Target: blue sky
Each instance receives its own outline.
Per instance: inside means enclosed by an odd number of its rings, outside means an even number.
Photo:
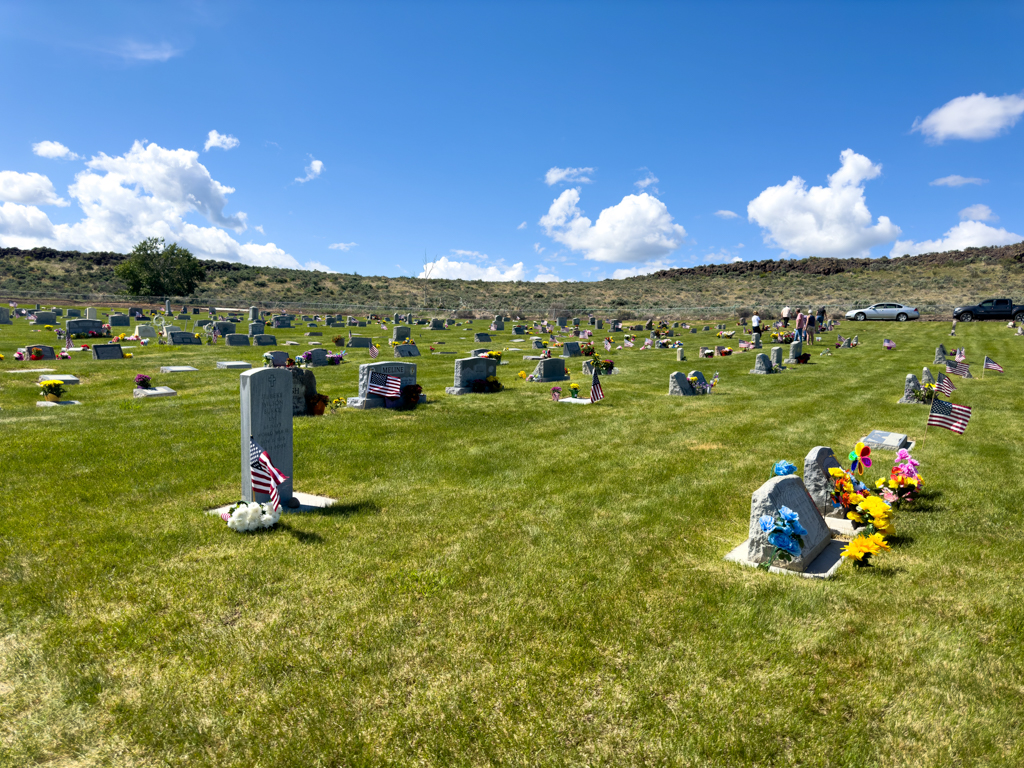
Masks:
[[[0,3],[0,106],[0,246],[124,251],[147,235],[176,240],[206,258],[371,274],[535,280],[589,280],[643,273],[658,268],[788,256],[880,256],[1022,241],[1024,84],[1019,47],[1024,5],[1017,3],[649,3],[555,2],[393,3],[137,3]]]

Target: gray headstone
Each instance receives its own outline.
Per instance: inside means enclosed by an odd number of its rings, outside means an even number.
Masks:
[[[368,337],[362,337],[354,336],[347,342],[346,346],[352,348],[369,348],[371,339]]]
[[[936,381],[932,374],[927,366],[925,366],[922,373],[921,382],[923,384],[936,384]]]
[[[409,339],[411,334],[409,327],[403,326],[393,326],[392,331],[392,340],[397,341],[401,341]]]
[[[369,379],[372,372],[399,377],[402,387],[416,384],[417,364],[395,361],[385,361],[359,365],[358,397],[348,399],[348,406],[358,408],[365,409],[385,406],[386,402],[382,396],[369,393]],[[421,403],[426,398],[421,396]]]
[[[768,356],[762,353],[756,354],[755,363],[755,368],[750,371],[751,374],[770,374],[774,373],[772,362]]]
[[[820,513],[827,517],[845,517],[845,513],[841,509],[837,512],[834,507],[831,495],[835,485],[834,479],[829,474],[829,468],[843,468],[839,463],[830,447],[816,446],[805,456],[803,477],[805,486]]]
[[[292,373],[292,415],[297,416],[306,415],[309,411],[309,400],[317,394],[315,374],[309,369],[295,367],[288,370]]]
[[[536,382],[557,382],[567,380],[569,377],[566,372],[564,358],[556,357],[544,359],[539,361],[533,373]]]
[[[504,320],[496,320],[491,324],[491,329],[495,331],[504,331]]]
[[[225,335],[225,339],[227,346],[250,346],[250,340],[248,334],[230,333]]]
[[[52,360],[56,359],[54,348],[52,346],[35,344],[31,344],[23,349],[26,357],[30,355],[32,350],[38,350],[44,360]]]
[[[533,340],[532,343],[532,348],[535,349],[543,349],[544,345],[543,341],[539,340]]]
[[[797,514],[800,523],[807,531],[800,556],[785,565],[777,560],[775,566],[799,572],[804,571],[830,542],[831,535],[823,517],[819,511],[800,477],[793,475],[773,477],[752,494],[747,559],[756,564],[769,560],[774,548],[768,541],[768,533],[761,531],[759,520],[762,515],[771,515],[775,516],[784,505]]]
[[[705,385],[707,382],[702,372],[698,371],[689,371],[688,377],[697,379],[698,384]]]
[[[944,346],[945,345],[940,344],[936,349],[934,358],[933,365],[945,365],[947,356],[948,354]]]
[[[696,393],[686,375],[681,372],[677,371],[670,374],[669,381],[669,396],[694,396]]]
[[[396,357],[400,358],[411,357],[416,357],[420,356],[419,348],[414,344],[399,344],[394,347]]]
[[[271,324],[275,328],[291,328],[291,321],[289,318],[282,316],[273,316]]]
[[[790,344],[789,353],[789,357],[785,362],[788,364],[798,364],[798,358],[803,354],[801,341],[795,341]]]
[[[771,350],[770,357],[773,367],[779,369],[782,367],[782,351],[781,347],[772,347]]]
[[[311,332],[313,331],[304,333],[304,336],[309,337],[322,337],[323,333],[318,331],[316,332]]]
[[[217,321],[212,324],[219,334],[221,335],[236,334],[236,324],[231,322],[223,321]]]
[[[258,322],[259,318],[259,312],[258,308],[253,306],[249,308],[249,312],[248,319],[250,323]]]
[[[321,348],[316,348],[309,351],[311,352],[310,365],[314,367],[328,366],[327,355],[327,351]]]
[[[66,321],[66,329],[68,333],[75,334],[86,334],[90,332],[101,333],[103,324],[100,320],[90,319],[76,319]]]
[[[135,326],[134,336],[135,335],[141,338],[156,338],[157,334],[156,330],[152,325],[145,324]]]
[[[605,322],[601,319],[596,320],[596,327],[598,330],[603,329],[603,322]]]
[[[701,329],[704,331],[708,331],[710,330],[710,326],[706,325]]]
[[[288,479],[277,488],[283,506],[287,506],[293,491],[293,459],[292,394],[292,375],[288,370],[279,368],[260,368],[245,371],[240,374],[241,426],[241,469],[242,498],[247,502],[266,502],[270,500],[269,495],[253,491],[251,482],[250,449],[250,439],[254,440],[269,456],[273,464]]]
[[[85,314],[86,319],[98,320],[98,310],[93,307],[89,307],[85,309],[86,315]]]
[[[265,334],[257,334],[253,336],[253,344],[256,346],[273,346],[277,344],[276,337],[277,336]]]
[[[912,374],[908,374],[905,381],[905,390],[903,396],[896,402],[899,404],[919,404],[920,402],[914,395],[915,392],[920,392],[921,388],[918,380],[916,376]]]
[[[92,353],[92,359],[97,360],[122,359],[124,355],[120,344],[96,344],[91,347]]]
[[[498,361],[494,359],[481,357],[468,357],[470,358],[456,359],[454,367],[454,383],[452,387],[446,388],[446,394],[456,395],[470,394],[472,382],[485,379],[490,376],[497,376]]]
[[[12,324],[10,317],[10,309],[7,307],[0,307],[0,325],[5,325]]]
[[[562,356],[566,358],[573,358],[582,356],[579,342],[564,342]]]
[[[884,450],[896,452],[902,449],[911,449],[911,442],[907,435],[878,430],[874,430],[865,437],[860,440],[873,450]]]
[[[490,343],[491,339],[490,335],[486,333],[474,333],[474,343]]]
[[[265,327],[265,323],[258,321],[248,323],[248,336],[254,336],[263,334]]]
[[[444,330],[444,321],[440,319],[434,318],[429,321],[429,330]]]
[[[685,361],[684,346],[676,347],[677,355],[677,361]]]
[[[166,300],[165,303],[165,313],[170,315],[171,311],[171,304],[170,300]]]
[[[130,325],[130,319],[127,315],[116,313],[110,315],[109,320],[110,327],[126,327]]]
[[[80,318],[82,313],[80,309],[71,308],[66,310],[65,315],[68,318]]]
[[[50,311],[38,311],[34,313],[36,316],[36,320],[31,324],[38,325],[43,325],[48,324],[53,325],[57,322],[55,313]]]
[[[841,343],[840,348],[851,348],[851,340],[848,338]]]
[[[762,348],[761,333],[753,333],[751,336],[751,342],[756,350]]]

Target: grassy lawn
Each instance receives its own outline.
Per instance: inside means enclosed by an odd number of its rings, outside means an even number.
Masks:
[[[471,329],[413,333],[425,355],[415,362],[429,403],[412,412],[352,411],[295,420],[295,488],[340,500],[325,512],[285,516],[274,530],[240,536],[203,511],[239,496],[239,371],[215,370],[215,360],[259,361],[263,348],[148,346],[130,360],[14,362],[15,347],[56,340],[18,321],[0,328],[0,421],[3,425],[0,525],[0,764],[241,766],[460,765],[1018,766],[1024,763],[1024,541],[1019,470],[1024,462],[1024,340],[998,323],[960,325],[959,338],[978,377],[985,353],[1007,370],[957,384],[954,401],[976,407],[965,436],[925,426],[927,406],[897,406],[905,376],[931,364],[936,344],[950,342],[947,323],[843,324],[843,335],[858,333],[863,346],[820,357],[825,344],[809,347],[811,363],[774,376],[752,376],[753,354],[697,361],[697,346],[715,344],[712,332],[684,336],[689,362],[677,363],[674,350],[612,352],[621,374],[603,379],[606,401],[589,407],[550,403],[549,385],[520,381],[521,352],[506,352],[502,394],[446,397],[456,355],[430,356],[427,346],[464,353],[476,346]],[[827,582],[771,575],[722,561],[748,530],[750,498],[780,458],[798,464],[814,445],[829,445],[842,457],[873,427],[909,433],[929,491],[919,504],[898,514],[893,549],[868,570],[844,566]],[[38,409],[37,374],[14,372],[42,366],[82,378],[70,393],[82,406]],[[668,373],[682,369],[722,375],[711,398],[668,398]],[[341,366],[315,369],[320,392],[353,397],[362,348]],[[177,398],[132,400],[133,376],[140,371],[179,391]],[[892,455],[877,452],[870,478],[889,473]],[[159,374],[167,364],[192,364],[197,373]],[[492,347],[529,347],[505,331]],[[575,359],[570,368],[585,394],[590,386]],[[304,344],[302,330],[276,332]],[[881,349],[884,335],[898,342],[895,352]]]

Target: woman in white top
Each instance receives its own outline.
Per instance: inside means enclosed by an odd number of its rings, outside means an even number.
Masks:
[[[752,333],[761,333],[760,322],[760,316],[755,312],[751,318],[752,328]]]
[[[790,316],[791,310],[789,306],[785,306],[782,310],[781,314],[783,322],[783,327],[788,327]]]

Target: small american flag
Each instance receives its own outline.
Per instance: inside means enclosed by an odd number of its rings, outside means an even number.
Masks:
[[[270,495],[275,511],[281,508],[278,490],[278,486],[289,478],[282,474],[273,464],[268,454],[251,435],[250,440],[250,451],[251,485],[253,491]]]
[[[837,341],[840,345],[841,344],[847,340],[840,334],[837,334]]]
[[[368,391],[369,393],[391,398],[396,398],[401,396],[401,380],[399,377],[385,374],[374,371],[370,373]]]
[[[218,331],[216,327],[214,325],[212,339],[215,344],[218,338]]]
[[[986,356],[984,359],[984,369],[994,370],[999,372],[1003,372],[1003,368],[998,364],[990,358]]]
[[[966,358],[965,348],[958,348],[955,352],[954,358],[956,362],[965,362]]]
[[[951,397],[952,393],[956,388],[953,384],[951,379],[940,372],[938,384],[936,386],[936,392],[944,395],[947,397]]]
[[[72,335],[69,331],[66,335],[65,348],[66,350],[70,350],[73,348],[72,341]]]
[[[603,389],[600,382],[598,373],[595,367],[590,395],[591,404],[604,398]]]
[[[27,317],[29,321],[33,322],[37,320],[37,316],[33,313],[29,313]]]
[[[933,400],[927,424],[933,426],[944,428],[962,435],[972,415],[972,407],[958,405],[937,399]]]
[[[550,334],[549,339],[549,343],[553,343],[552,344],[556,342],[556,338],[554,334]]]
[[[634,347],[634,343],[628,338],[624,338],[624,346],[628,348],[630,348]]]
[[[378,349],[371,340],[369,347],[369,356],[374,359],[378,357],[379,353]]]
[[[895,348],[895,342],[888,339],[884,339],[883,344],[884,349],[891,350]]]
[[[965,378],[969,373],[969,364],[962,362],[958,362],[952,363],[947,360],[946,367],[946,373],[958,375]]]
[[[604,347],[606,351],[610,351],[612,348],[612,346],[611,342],[607,337],[604,341]]]

